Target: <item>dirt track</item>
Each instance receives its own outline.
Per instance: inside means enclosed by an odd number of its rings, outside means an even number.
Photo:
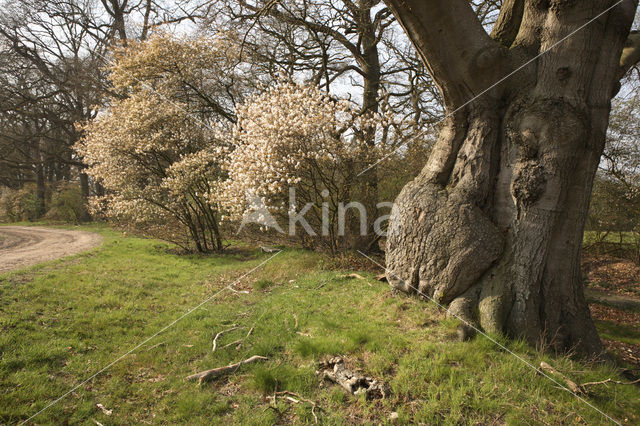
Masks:
[[[76,231],[38,227],[0,226],[0,272],[26,267],[38,263],[52,260],[71,255],[90,249],[100,244],[102,239],[98,234],[82,231]]]

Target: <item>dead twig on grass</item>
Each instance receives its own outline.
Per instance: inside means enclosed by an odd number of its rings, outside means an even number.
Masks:
[[[147,350],[148,351],[150,351],[156,348],[166,344],[166,342],[161,342],[159,343],[158,343],[149,347]]]
[[[226,330],[221,331],[218,333],[216,335],[213,340],[212,352],[215,352],[217,348],[217,339],[224,334],[235,330],[241,328],[243,328],[239,326],[234,326]]]
[[[562,380],[567,387],[576,395],[583,394],[584,390],[577,384],[563,375],[546,362],[542,361],[540,364],[540,368],[544,371],[552,375],[557,377]]]
[[[579,386],[583,387],[611,383],[621,385],[631,385],[638,384],[640,383],[640,379],[630,382],[623,382],[615,380],[614,380],[610,378],[607,379],[602,381],[594,382],[590,382],[584,383]]]
[[[238,345],[243,342],[241,341],[244,339],[238,339],[238,340],[231,342],[227,344],[222,347],[223,349],[234,345]]]
[[[196,380],[197,378],[199,384],[208,381],[212,380],[234,371],[243,365],[251,363],[262,360],[268,360],[268,358],[261,356],[255,355],[247,359],[233,364],[225,366],[203,371],[186,377],[187,380]]]
[[[252,326],[247,333],[245,337],[234,343],[237,343],[236,350],[239,350],[246,339],[253,333],[254,329],[255,326]]]
[[[312,406],[311,412],[314,418],[316,424],[318,424],[318,419],[315,411],[317,407],[317,403],[309,399],[305,398],[298,394],[290,391],[277,391],[277,387],[274,391],[273,396],[267,396],[267,399],[272,399],[275,406],[278,396],[282,397],[286,400],[292,403],[297,404],[301,402],[306,402]]]

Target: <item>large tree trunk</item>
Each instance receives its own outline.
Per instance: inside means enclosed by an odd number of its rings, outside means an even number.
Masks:
[[[585,301],[580,273],[581,242],[593,181],[605,141],[611,99],[619,89],[621,53],[637,6],[637,0],[627,0],[581,30],[582,26],[615,2],[598,0],[567,1],[505,0],[492,37],[486,34],[465,0],[388,1],[441,89],[449,115],[435,148],[421,174],[404,188],[393,207],[386,256],[390,285],[407,292],[420,292],[450,306],[452,312],[488,331],[524,338],[532,344],[542,341],[559,350],[573,349],[583,353],[600,353],[602,347]],[[519,71],[518,68],[547,49],[552,49]],[[491,85],[514,70],[518,72],[495,87]],[[576,30],[565,42],[555,44]]]

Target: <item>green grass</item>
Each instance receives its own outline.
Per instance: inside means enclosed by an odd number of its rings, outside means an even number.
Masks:
[[[612,321],[596,320],[596,325],[602,338],[610,340],[615,340],[630,344],[640,345],[640,327],[623,324],[619,324]]]
[[[456,321],[446,320],[436,307],[414,298],[392,295],[386,284],[375,281],[370,273],[357,271],[368,280],[342,279],[346,271],[327,269],[328,260],[319,254],[298,250],[286,250],[234,286],[238,292],[225,291],[33,419],[39,424],[78,423],[126,424],[135,423],[242,424],[313,423],[310,406],[281,400],[271,409],[265,398],[275,389],[291,391],[317,402],[319,420],[325,424],[386,423],[390,412],[397,412],[401,423],[483,424],[492,423],[604,423],[601,415],[483,337],[464,344],[455,340]],[[127,237],[99,226],[87,227],[104,235],[104,246],[80,255],[0,276],[0,423],[13,424],[32,415],[269,257],[254,249],[238,250],[222,256],[181,256],[167,252],[168,245],[155,240]],[[351,366],[387,383],[392,391],[387,399],[374,401],[346,394],[338,387],[321,383],[315,373],[316,362],[329,355],[343,355]],[[634,386],[598,386],[588,397],[588,401],[614,417],[637,424],[640,411],[640,391]],[[611,367],[595,367],[566,358],[541,357],[577,382],[594,381],[616,376]],[[201,386],[183,379],[191,373],[235,362],[253,355],[268,356],[269,361],[244,366],[228,377]],[[503,342],[535,366],[542,358],[521,342]],[[221,336],[212,354],[212,341],[217,332],[236,326],[240,327]],[[253,326],[253,330],[240,347],[225,344],[244,338]],[[109,417],[95,406],[99,403],[114,412]]]
[[[635,232],[622,232],[622,246],[635,246],[637,241]],[[605,237],[601,240],[605,243],[620,244],[620,232],[611,231],[605,236],[603,231],[601,235]],[[593,231],[584,231],[583,243],[587,246],[593,244],[597,241],[597,232]]]

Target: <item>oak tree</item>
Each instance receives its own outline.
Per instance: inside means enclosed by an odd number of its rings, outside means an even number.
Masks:
[[[448,114],[439,138],[421,173],[400,192],[392,212],[386,256],[390,285],[408,292],[419,291],[450,306],[451,311],[481,326],[486,332],[499,332],[537,344],[541,339],[559,350],[572,348],[583,353],[600,353],[602,346],[586,305],[580,274],[581,241],[594,178],[604,147],[611,102],[620,87],[620,80],[640,56],[640,35],[630,33],[638,0],[504,0],[492,32],[488,34],[467,0],[388,0],[386,2],[411,39],[443,97]]]

